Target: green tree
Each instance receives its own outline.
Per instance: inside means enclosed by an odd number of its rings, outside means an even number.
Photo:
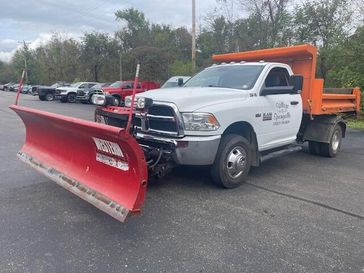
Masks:
[[[100,73],[104,66],[108,65],[108,62],[117,56],[116,52],[114,50],[114,54],[109,53],[115,49],[115,41],[106,33],[100,33],[94,32],[92,33],[86,33],[82,38],[82,48],[81,59],[87,69],[89,73],[88,79],[95,81],[100,81]]]
[[[352,13],[349,8],[350,0],[313,0],[303,4],[296,9],[295,17],[294,21],[296,41],[298,43],[311,43],[320,48],[320,52],[318,60],[318,74],[325,79],[328,73],[331,68],[330,63],[333,53],[334,48],[343,41],[345,40],[348,35],[350,20]]]
[[[146,19],[144,13],[141,12],[133,8],[128,8],[130,9],[119,10],[115,12],[116,20],[127,24],[120,30],[115,35],[120,39],[122,47],[125,52],[137,47],[146,45],[150,42],[151,38],[150,33],[150,24]]]

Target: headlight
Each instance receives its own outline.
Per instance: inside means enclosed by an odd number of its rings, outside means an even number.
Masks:
[[[125,105],[127,107],[131,107],[131,97],[129,96],[125,98],[124,106]]]
[[[104,95],[96,95],[92,96],[92,103],[96,105],[104,106],[106,102],[106,96]]]
[[[149,107],[153,104],[153,100],[148,98],[142,97],[135,97],[134,107],[138,109],[143,109]],[[131,107],[131,104],[132,98],[133,97],[129,96],[125,98],[125,106],[127,107]]]
[[[185,127],[185,130],[190,131],[215,131],[219,129],[220,125],[214,115],[213,115],[209,113],[184,113],[182,114]]]
[[[92,96],[92,103],[96,105],[103,106],[110,106],[108,105],[114,106],[118,106],[118,102],[117,99],[110,95],[96,94]]]

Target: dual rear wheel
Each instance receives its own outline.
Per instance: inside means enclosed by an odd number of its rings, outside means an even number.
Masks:
[[[330,139],[328,143],[317,142],[313,141],[309,141],[309,152],[314,155],[318,155],[328,157],[335,157],[340,149],[342,140],[343,134],[341,126],[338,123],[334,128],[334,129],[330,137]]]

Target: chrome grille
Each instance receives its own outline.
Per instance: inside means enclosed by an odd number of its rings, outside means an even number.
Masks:
[[[138,131],[145,133],[174,136],[182,136],[181,120],[178,112],[176,106],[169,104],[155,104],[145,112],[137,112],[135,117],[134,124]]]

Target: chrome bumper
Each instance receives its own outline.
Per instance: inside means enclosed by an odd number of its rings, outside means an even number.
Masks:
[[[137,140],[140,139],[154,143],[158,146],[158,143],[167,144],[173,147],[173,158],[176,164],[183,165],[212,165],[215,159],[217,151],[220,141],[221,137],[220,135],[214,136],[186,136],[182,138],[169,138],[159,137],[147,134],[137,133],[136,136]]]

